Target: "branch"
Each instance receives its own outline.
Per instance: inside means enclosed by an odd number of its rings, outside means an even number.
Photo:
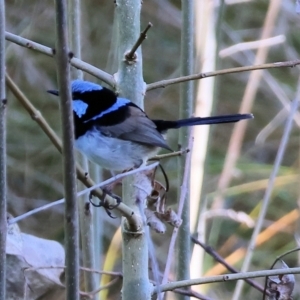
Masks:
[[[84,271],[91,272],[99,274],[105,274],[103,275],[113,276],[121,278],[123,278],[123,274],[120,272],[107,271],[99,270],[84,267],[80,266],[79,269]],[[64,269],[67,267],[64,265],[57,265],[55,266],[46,266],[30,267],[24,268],[24,273],[30,271],[35,271],[45,269]]]
[[[147,37],[147,31],[154,25],[150,22],[149,22],[145,30],[142,32],[141,33],[138,39],[130,51],[125,56],[127,60],[131,61],[136,59],[136,55],[135,53],[138,48]]]
[[[253,278],[271,276],[277,275],[294,274],[300,274],[300,267],[296,268],[283,269],[269,270],[265,270],[249,272],[244,272],[233,274],[228,274],[208,277],[204,277],[196,279],[178,281],[176,282],[172,282],[159,286],[155,287],[152,294],[157,294],[158,290],[160,292],[171,291],[177,288],[188,287],[195,285],[213,283],[219,282],[234,281],[249,278]]]
[[[129,171],[128,172],[119,174],[109,179],[98,184],[93,185],[93,186],[83,190],[77,193],[77,197],[79,197],[92,192],[97,188],[103,187],[118,181],[123,178],[130,175],[141,172],[146,171],[153,169],[159,165],[159,163],[157,162],[150,165],[142,167]],[[8,224],[11,225],[16,223],[28,217],[57,205],[62,204],[65,202],[65,198],[61,198],[63,199],[60,199],[42,206],[25,213],[17,217],[8,220]]]
[[[190,152],[190,149],[188,148],[182,150],[169,153],[157,155],[148,159],[148,161],[154,161],[163,159],[168,158],[179,156],[185,155],[186,154]]]
[[[76,68],[86,72],[98,78],[106,83],[114,89],[116,84],[113,76],[75,57],[70,58],[70,64]],[[6,40],[7,40],[18,45],[41,53],[51,57],[55,57],[55,50],[35,42],[30,40],[8,32],[6,32],[5,35]]]
[[[194,291],[190,289],[186,290],[187,289],[177,289],[173,290],[173,292],[178,294],[188,296],[196,299],[205,300],[212,300],[212,299],[204,295],[200,294],[199,293]]]
[[[84,267],[79,267],[80,270],[98,274],[102,274],[111,276],[115,276],[115,278],[107,284],[91,292],[80,292],[80,295],[90,297],[98,293],[102,290],[111,287],[114,283],[123,278],[123,277],[122,273],[118,272],[101,271]],[[35,271],[45,269],[66,269],[66,266],[41,266],[39,267],[29,267],[24,269],[24,273],[30,271]],[[66,288],[66,286],[61,284],[62,287]]]
[[[182,212],[184,205],[184,200],[185,200],[188,189],[188,183],[190,168],[191,156],[191,152],[189,152],[186,156],[184,172],[182,181],[180,198],[179,199],[178,210],[177,214],[179,219],[180,217],[181,219]],[[174,228],[169,246],[168,254],[163,277],[162,284],[166,283],[168,280],[169,275],[171,267],[172,260],[174,255],[176,239],[177,239],[178,232],[178,228]],[[188,149],[191,149],[193,145],[193,141],[192,130],[190,130],[190,134],[189,138]]]
[[[203,243],[199,240],[193,237],[191,237],[192,241],[196,244],[202,247],[205,251],[208,254],[212,257],[218,262],[224,266],[229,271],[233,273],[238,273],[238,270],[236,269],[226,262],[226,260],[217,253],[211,246],[207,246],[207,245]],[[250,279],[245,279],[245,280],[247,283],[261,292],[264,293],[265,289],[261,285]]]
[[[300,64],[300,60],[296,60],[283,62],[277,62],[271,63],[252,66],[249,66],[234,68],[225,69],[211,72],[200,73],[186,76],[179,77],[177,78],[164,80],[148,84],[146,89],[147,91],[159,88],[163,88],[169,85],[175,84],[192,80],[196,80],[211,77],[227,74],[237,73],[256,70],[267,69],[279,68],[290,67],[294,67]]]
[[[110,281],[110,282],[103,286],[102,286],[95,290],[90,292],[80,292],[80,295],[83,296],[91,298],[97,294],[101,291],[105,289],[108,289],[109,288],[118,282],[121,279],[118,277],[115,278]]]
[[[295,248],[286,252],[281,255],[277,257],[276,258],[274,262],[271,267],[271,269],[273,269],[278,261],[282,260],[283,257],[292,253],[297,252],[300,250],[300,248],[298,247],[296,248]],[[264,289],[265,293],[268,294],[269,295],[270,294],[268,288],[267,290],[268,286],[268,281],[269,277],[267,276],[265,280],[265,284]],[[263,296],[263,300],[265,299],[265,294]],[[290,299],[292,299],[291,297]]]
[[[66,300],[79,300],[79,231],[78,208],[78,203],[76,197],[76,180],[75,176],[76,172],[75,165],[74,140],[74,129],[72,103],[72,99],[70,83],[70,78],[69,51],[67,32],[67,7],[66,0],[55,0],[56,20],[56,40],[57,52],[56,57],[58,84],[60,95],[60,108],[63,142],[62,146],[63,164],[63,176],[65,199],[65,212],[64,217],[65,239],[65,247],[66,253],[65,257],[66,263]]]

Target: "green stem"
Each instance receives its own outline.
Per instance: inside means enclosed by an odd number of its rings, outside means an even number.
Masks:
[[[143,100],[145,89],[145,85],[142,72],[142,65],[141,46],[135,51],[136,56],[134,60],[129,61],[126,56],[138,39],[140,35],[140,24],[141,0],[116,0],[116,20],[118,23],[118,35],[119,61],[117,89],[120,95],[129,99],[140,107],[143,107]],[[138,299],[151,300],[151,286],[148,276],[148,241],[141,220],[140,229],[132,230],[123,217],[122,226],[122,232],[123,242],[122,246],[123,254],[123,276],[122,299],[127,300]],[[136,180],[140,181],[143,174],[136,176],[131,176],[123,180],[123,200],[138,216],[142,214],[144,210],[144,203],[145,199],[142,199],[138,196],[139,190],[133,186]],[[140,201],[140,207],[137,202],[138,197]]]
[[[182,20],[181,43],[181,56],[180,60],[181,68],[181,76],[185,76],[193,73],[194,61],[194,29],[193,0],[182,0]],[[189,191],[186,195],[182,213],[182,224],[179,230],[178,239],[179,244],[178,259],[178,271],[177,278],[181,280],[190,278],[190,272],[189,268],[190,260],[190,216]],[[192,115],[193,109],[194,94],[193,91],[193,81],[180,84],[180,119],[188,118]],[[189,133],[188,128],[182,128],[179,132],[179,148],[186,148],[188,145],[188,139]],[[179,158],[179,167],[178,171],[180,183],[181,183],[184,172],[185,162],[184,158]],[[188,299],[188,296],[180,295],[179,294],[178,299]],[[189,179],[188,177],[187,183],[189,183]],[[180,188],[178,193],[180,196]]]
[[[5,78],[5,1],[1,0],[0,3],[0,299],[6,299],[6,246],[7,224],[7,216],[6,212],[7,208],[7,204],[6,200],[7,194],[6,171],[6,107],[7,99],[6,101]]]

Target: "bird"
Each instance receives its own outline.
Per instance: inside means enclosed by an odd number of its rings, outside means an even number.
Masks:
[[[161,147],[172,152],[163,135],[170,129],[176,129],[187,126],[206,125],[235,122],[253,118],[253,114],[236,114],[207,117],[194,117],[172,121],[157,119],[150,119],[142,109],[127,98],[119,97],[114,91],[95,83],[78,79],[71,82],[72,102],[74,125],[74,131],[75,139],[74,146],[91,161],[113,172],[134,169],[146,164],[147,160],[155,155]],[[47,92],[54,95],[59,96],[59,90],[48,90]]]

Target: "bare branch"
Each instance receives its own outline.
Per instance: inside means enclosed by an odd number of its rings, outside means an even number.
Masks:
[[[199,293],[194,291],[190,289],[176,289],[174,290],[173,291],[173,292],[181,295],[184,295],[192,297],[196,299],[205,300],[212,300],[212,299],[204,295],[200,294]]]
[[[61,118],[63,142],[62,146],[63,164],[63,175],[65,199],[65,211],[64,222],[65,228],[66,270],[66,300],[79,300],[79,232],[78,209],[78,203],[76,197],[76,176],[74,146],[74,129],[70,78],[69,52],[67,33],[67,7],[66,0],[55,0],[56,16],[56,41],[57,49],[56,53],[58,85],[60,92],[60,102]]]
[[[109,288],[118,282],[121,279],[118,277],[115,278],[110,281],[110,282],[103,286],[102,286],[95,290],[91,292],[80,292],[80,295],[85,296],[91,298],[97,294],[101,291],[105,289],[108,289]]]
[[[149,22],[145,30],[142,32],[141,33],[137,41],[129,52],[125,55],[126,59],[130,60],[134,60],[136,57],[135,52],[142,43],[147,37],[147,31],[153,26],[151,22]]]
[[[147,161],[159,160],[163,159],[168,158],[184,155],[190,152],[190,149],[186,148],[186,149],[165,154],[156,155],[156,156],[149,158],[149,160]]]
[[[157,294],[158,290],[160,292],[171,291],[177,288],[188,287],[195,285],[213,283],[219,282],[234,281],[249,278],[254,278],[270,276],[278,275],[291,274],[300,274],[300,267],[296,268],[269,270],[264,270],[249,272],[244,272],[233,274],[227,274],[215,276],[198,278],[199,279],[184,280],[175,282],[171,282],[154,288],[153,294]]]
[[[99,270],[83,267],[79,267],[79,269],[84,271],[91,272],[99,274],[101,274],[118,277],[122,278],[123,276],[124,275],[120,272],[116,272]],[[24,272],[31,271],[33,271],[43,269],[64,269],[67,267],[64,265],[58,265],[54,266],[45,266],[33,267],[29,267],[24,269]]]
[[[181,187],[181,192],[178,207],[178,217],[181,218],[181,216],[188,187],[188,181],[190,169],[191,152],[189,152],[186,157],[182,184]],[[163,284],[167,282],[168,280],[169,275],[171,267],[171,264],[175,247],[175,243],[177,238],[178,232],[178,228],[174,228],[169,246],[168,254],[164,273],[162,282]],[[192,148],[193,140],[192,131],[191,129],[190,134],[188,148],[190,149]]]
[[[86,72],[98,78],[114,88],[116,84],[113,76],[75,57],[70,58],[70,64],[76,68]],[[12,42],[21,46],[41,53],[51,57],[55,57],[55,50],[35,42],[30,40],[8,32],[6,32],[5,35],[6,40]]]
[[[158,166],[159,162],[157,162],[148,166],[140,167],[140,168],[129,171],[128,172],[119,174],[111,178],[100,183],[94,185],[77,193],[77,197],[79,197],[92,192],[96,189],[100,187],[103,187],[118,181],[123,178],[134,174],[137,173],[150,170]],[[62,204],[65,202],[65,198],[62,198],[62,199],[52,202],[32,210],[21,215],[17,217],[9,219],[8,224],[11,225],[16,223],[28,217],[57,205]]]
[[[175,84],[192,80],[197,80],[209,77],[211,77],[228,74],[237,73],[256,70],[266,69],[279,68],[290,67],[294,67],[300,64],[300,60],[296,60],[283,62],[277,62],[265,64],[250,66],[249,66],[234,68],[225,69],[211,72],[200,73],[187,76],[178,77],[178,78],[164,80],[149,84],[148,84],[146,89],[147,91],[159,88],[163,88],[169,85]]]
[[[212,257],[218,262],[224,266],[229,271],[233,273],[238,273],[238,270],[236,269],[226,262],[226,260],[217,253],[212,247],[207,245],[203,243],[199,240],[193,237],[191,237],[192,241],[196,244],[202,247],[205,251],[208,254]],[[252,286],[261,292],[264,293],[264,287],[254,281],[250,279],[245,279],[245,280],[248,284]]]

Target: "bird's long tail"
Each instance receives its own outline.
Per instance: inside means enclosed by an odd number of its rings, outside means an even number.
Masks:
[[[183,119],[176,121],[153,120],[157,127],[158,131],[162,132],[172,128],[174,129],[187,126],[206,125],[216,124],[223,123],[228,123],[237,122],[241,120],[249,119],[253,119],[255,117],[251,114],[234,114],[230,115],[225,115],[209,117],[197,117],[185,119]]]

